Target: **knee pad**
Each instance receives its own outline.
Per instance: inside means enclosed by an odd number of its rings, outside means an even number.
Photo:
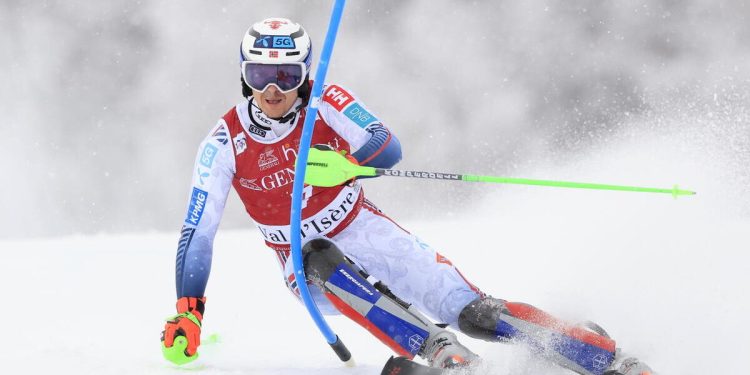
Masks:
[[[328,279],[335,271],[338,265],[344,262],[351,265],[343,253],[332,241],[323,238],[319,238],[310,241],[302,247],[303,263],[307,280],[317,286],[322,287],[323,282]]]
[[[564,327],[564,323],[528,304],[515,302],[511,302],[487,296],[478,298],[467,305],[460,313],[458,323],[461,331],[472,337],[488,341],[506,341],[523,336],[533,335],[534,329],[530,328],[529,324],[535,324],[547,330],[556,330]]]
[[[511,315],[506,305],[506,301],[490,297],[481,297],[473,301],[463,308],[459,315],[458,322],[459,329],[464,333],[471,337],[488,341],[504,341],[512,338],[503,336],[498,330],[498,322],[502,321],[503,315]]]

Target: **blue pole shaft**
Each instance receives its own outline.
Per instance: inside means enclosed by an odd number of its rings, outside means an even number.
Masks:
[[[323,46],[306,114],[296,162],[292,196],[292,203],[290,220],[291,232],[291,244],[292,258],[295,275],[302,299],[308,311],[326,340],[337,352],[342,360],[346,361],[339,352],[343,345],[324,319],[311,296],[306,281],[302,259],[301,246],[301,208],[303,188],[309,149],[324,82],[343,10],[346,0],[335,0],[327,34]]]

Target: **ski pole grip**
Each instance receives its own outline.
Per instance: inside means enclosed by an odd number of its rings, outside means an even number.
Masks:
[[[336,338],[336,343],[329,344],[341,361],[346,363],[350,363],[352,357],[350,352],[337,335]]]

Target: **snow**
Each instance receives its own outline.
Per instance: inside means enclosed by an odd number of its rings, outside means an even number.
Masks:
[[[740,173],[727,168],[720,154],[706,159],[700,154],[680,154],[685,138],[667,133],[609,143],[605,152],[588,154],[562,164],[528,167],[528,177],[569,177],[596,182],[625,183],[670,187],[675,181],[699,195],[677,199],[664,195],[487,185],[497,193],[463,214],[401,223],[450,258],[470,280],[495,297],[530,303],[569,321],[591,320],[603,325],[625,350],[642,358],[663,374],[722,374],[740,372],[750,348],[748,323],[750,307],[746,292],[750,273],[747,206],[732,181],[716,177]],[[2,308],[3,338],[0,342],[3,373],[177,374],[185,372],[162,359],[158,340],[164,319],[174,312],[174,255],[179,232],[58,237],[49,239],[6,240],[0,243],[0,281],[4,287]],[[222,341],[200,347],[201,359],[185,367],[206,374],[377,374],[391,352],[359,327],[340,316],[328,320],[352,352],[359,366],[343,368],[318,332],[302,305],[285,288],[275,258],[254,229],[218,231],[204,325],[204,337],[217,332]],[[491,374],[563,374],[567,372],[534,360],[520,347],[476,341],[462,336],[462,341],[489,361]]]

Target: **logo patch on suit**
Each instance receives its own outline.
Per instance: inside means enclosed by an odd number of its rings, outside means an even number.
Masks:
[[[267,132],[259,127],[253,124],[251,124],[248,129],[249,132],[257,135],[264,138],[266,137]]]
[[[200,159],[200,163],[207,168],[211,168],[213,162],[218,150],[213,144],[207,143],[203,149],[201,153]]]
[[[346,110],[344,114],[355,123],[362,128],[364,128],[373,122],[377,121],[377,119],[361,106],[357,103],[352,103]]]
[[[247,143],[246,138],[244,133],[240,133],[232,139],[235,147],[236,155],[239,155],[244,152],[247,148]]]
[[[329,103],[340,112],[350,103],[353,101],[353,96],[346,91],[342,88],[336,85],[332,85],[326,89],[323,99],[325,102]]]
[[[199,181],[199,185],[204,186],[205,184],[205,179],[209,178],[210,177],[210,173],[199,168],[197,169],[197,173]]]
[[[197,226],[201,219],[204,211],[208,193],[204,191],[194,187],[192,191],[190,202],[187,214],[185,221],[186,224]]]
[[[265,170],[275,166],[279,165],[279,159],[274,154],[274,149],[266,149],[260,156],[258,160],[258,165],[261,170]]]
[[[263,189],[256,183],[257,179],[252,179],[240,178],[240,185],[245,188],[256,191],[262,191]]]
[[[220,124],[212,134],[211,137],[212,137],[224,145],[226,145],[228,141],[226,131],[224,130],[224,126]]]

